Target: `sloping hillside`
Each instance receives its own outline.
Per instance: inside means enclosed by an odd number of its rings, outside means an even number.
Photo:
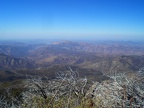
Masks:
[[[0,54],[0,69],[11,69],[24,68],[28,68],[33,67],[32,62],[31,62],[26,59],[17,58],[9,56],[4,54]]]

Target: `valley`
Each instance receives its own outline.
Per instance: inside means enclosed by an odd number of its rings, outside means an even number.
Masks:
[[[79,73],[83,76],[87,76],[88,75],[93,76],[96,72],[100,72],[105,75],[109,75],[111,71],[119,73],[124,72],[128,72],[132,73],[137,71],[144,66],[144,43],[140,42],[108,41],[85,42],[80,42],[82,41],[77,42],[69,41],[55,42],[51,41],[45,42],[47,41],[41,42],[41,41],[36,43],[26,42],[21,43],[15,42],[8,42],[2,45],[2,42],[0,45],[0,73],[3,77],[8,75],[9,77],[8,78],[14,76],[18,76],[10,79],[15,79],[19,77],[24,79],[26,75],[32,75],[45,76],[45,75],[51,78],[54,78],[55,74],[53,73],[60,71],[64,69],[65,71],[65,66],[75,67],[76,68],[80,69],[85,70],[82,74],[82,72]],[[10,76],[7,74],[3,75],[5,71],[9,71],[11,72]],[[2,78],[1,79],[7,80],[7,78]],[[87,71],[89,70],[94,70],[91,72]]]

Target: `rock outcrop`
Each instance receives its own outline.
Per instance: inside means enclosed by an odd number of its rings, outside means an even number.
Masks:
[[[105,81],[104,81],[100,83],[99,82],[95,82],[88,91],[86,95],[86,98],[92,99],[94,105],[98,107],[105,108],[144,108],[144,85],[143,75],[137,74],[133,76],[129,76],[125,74],[119,74],[119,75],[111,77],[113,79]]]

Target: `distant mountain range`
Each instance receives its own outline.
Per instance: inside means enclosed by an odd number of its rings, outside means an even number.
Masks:
[[[36,49],[31,52],[30,57],[32,59],[36,61],[34,62],[40,66],[46,66],[58,64],[66,64],[79,66],[83,68],[90,68],[103,71],[105,73],[109,72],[110,70],[111,69],[119,71],[127,71],[127,70],[131,71],[135,71],[144,66],[144,46],[141,46],[141,44],[129,43],[128,42],[124,43],[95,43],[97,44],[91,43],[79,43],[67,41],[65,42],[57,42],[47,46],[40,47]]]
[[[60,69],[65,68],[62,66],[68,65],[73,67],[73,66],[78,68],[87,70],[88,69],[92,69],[94,73],[95,72],[100,72],[105,74],[109,74],[111,70],[111,72],[133,72],[137,71],[144,66],[144,45],[143,43],[127,42],[95,42],[90,43],[84,42],[76,42],[66,41],[62,42],[54,42],[50,44],[43,44],[37,43],[39,44],[33,44],[29,43],[23,44],[14,43],[10,44],[3,44],[5,45],[0,44],[0,74],[4,73],[4,71],[9,71],[13,73],[11,74],[22,75],[30,74],[33,75],[39,74],[37,75],[51,75],[46,73],[48,72],[49,73],[53,72],[56,68]],[[82,74],[87,75],[86,71]],[[62,68],[55,67],[56,66],[60,66]],[[48,68],[50,67],[54,67],[55,68]],[[90,74],[93,75],[93,73]]]

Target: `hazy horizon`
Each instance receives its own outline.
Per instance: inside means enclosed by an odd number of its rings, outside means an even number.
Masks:
[[[66,40],[70,41],[81,40],[87,41],[85,40],[98,41],[144,41],[144,36],[136,35],[103,35],[99,34],[101,35],[43,35],[45,36],[39,35],[27,35],[29,36],[23,35],[19,35],[15,36],[17,35],[13,36],[14,35],[7,36],[3,35],[3,38],[0,38],[0,40]]]

